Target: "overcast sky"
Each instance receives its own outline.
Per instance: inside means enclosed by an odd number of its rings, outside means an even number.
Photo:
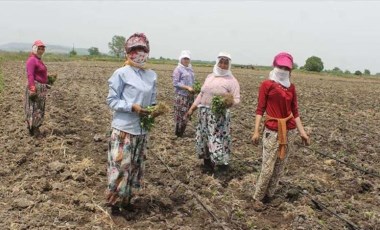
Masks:
[[[299,66],[304,65],[307,58],[311,56],[321,57],[326,70],[338,67],[343,70],[353,71],[368,69],[374,74],[380,72],[380,1],[374,1],[253,1],[159,1],[37,1],[0,1],[0,45],[12,42],[25,42],[30,43],[39,38],[47,44],[61,45],[80,48],[98,47],[101,52],[108,52],[108,44],[114,35],[120,35],[127,38],[135,32],[144,32],[151,42],[151,57],[160,57],[177,58],[182,49],[190,49],[193,59],[214,61],[219,51],[231,52],[233,64],[271,65],[273,56],[280,51],[290,52]]]

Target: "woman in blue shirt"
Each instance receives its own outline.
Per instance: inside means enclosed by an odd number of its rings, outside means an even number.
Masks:
[[[193,86],[195,79],[194,73],[192,67],[190,63],[190,51],[184,50],[180,53],[179,62],[177,66],[174,70],[172,75],[173,79],[173,85],[175,89],[174,109],[175,129],[175,136],[181,137],[186,129],[187,121],[185,117],[186,112],[187,112],[194,101],[194,93]]]
[[[140,124],[140,117],[150,113],[144,108],[156,104],[156,86],[157,76],[155,72],[145,67],[146,62],[150,51],[149,42],[146,36],[142,33],[134,33],[126,42],[125,47],[127,60],[124,67],[118,68],[108,80],[109,88],[109,93],[107,99],[107,103],[113,111],[112,128],[112,132],[109,143],[108,156],[108,166],[107,170],[108,178],[107,201],[111,206],[113,212],[117,211],[129,205],[132,197],[132,188],[141,189],[144,173],[144,164],[147,147],[147,131],[142,128]]]

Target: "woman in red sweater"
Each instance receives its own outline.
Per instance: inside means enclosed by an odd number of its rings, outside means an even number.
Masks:
[[[306,145],[310,145],[310,139],[304,129],[299,116],[297,99],[295,86],[290,81],[290,77],[293,64],[293,58],[290,54],[283,52],[275,56],[273,63],[274,68],[269,75],[269,79],[262,82],[259,90],[258,103],[256,111],[255,126],[254,132],[252,136],[252,140],[255,145],[258,145],[260,134],[259,126],[265,112],[266,114],[263,135],[263,155],[261,172],[256,185],[256,189],[254,194],[254,198],[257,203],[261,203],[261,201],[270,201],[274,194],[276,187],[284,169],[288,156],[293,150],[293,143],[296,136],[296,129],[298,129],[299,134]]]

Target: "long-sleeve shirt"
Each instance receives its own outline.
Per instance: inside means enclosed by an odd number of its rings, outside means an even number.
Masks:
[[[114,112],[113,114],[112,127],[125,132],[135,135],[146,134],[146,130],[142,129],[140,125],[140,118],[138,114],[132,111],[132,104],[139,104],[142,108],[156,104],[156,86],[157,76],[155,72],[151,70],[145,70],[129,66],[125,66],[116,70],[108,80],[109,88],[109,93],[107,99],[107,103]]]
[[[179,65],[174,69],[172,76],[173,78],[173,85],[175,88],[175,93],[184,96],[186,96],[190,93],[186,90],[184,90],[179,87],[185,86],[189,86],[192,87],[194,83],[195,79],[195,76],[192,68],[190,67],[186,67]]]
[[[47,68],[44,64],[41,59],[34,54],[31,54],[28,59],[26,63],[26,69],[28,81],[28,86],[30,90],[33,87],[35,87],[35,82],[33,81],[36,81],[40,83],[46,84],[48,79],[47,78]]]
[[[199,107],[210,107],[213,96],[222,95],[229,93],[233,95],[234,101],[234,105],[240,104],[240,87],[238,82],[235,77],[231,75],[225,76],[216,76],[212,73],[207,76],[204,83],[201,88],[201,91],[193,103]]]
[[[258,102],[256,112],[257,115],[262,115],[266,112],[270,116],[276,118],[284,118],[288,117],[292,113],[294,117],[287,122],[287,128],[288,130],[296,128],[295,118],[299,117],[298,106],[296,91],[294,84],[291,84],[289,88],[286,88],[275,82],[271,80],[266,80],[262,82],[259,91]],[[278,131],[278,122],[274,120],[270,120],[265,123],[265,125],[268,129]]]

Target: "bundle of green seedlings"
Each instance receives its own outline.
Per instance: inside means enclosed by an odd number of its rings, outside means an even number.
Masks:
[[[51,74],[53,75],[48,75],[48,80],[47,84],[49,85],[53,85],[57,78],[57,74]]]
[[[216,115],[216,116],[225,115],[226,109],[233,104],[233,96],[230,94],[226,94],[222,96],[220,95],[213,96],[211,104],[211,107],[212,113]]]
[[[169,108],[166,104],[162,103],[158,103],[157,105],[153,106],[149,106],[145,108],[149,113],[149,115],[144,116],[140,117],[140,124],[142,128],[148,131],[150,131],[154,126],[155,119],[156,117],[168,112]]]
[[[29,99],[33,102],[35,102],[36,101],[38,97],[37,93],[31,93],[33,94],[29,94]]]
[[[199,81],[195,81],[193,87],[194,92],[195,94],[199,94],[201,90],[201,85]]]

